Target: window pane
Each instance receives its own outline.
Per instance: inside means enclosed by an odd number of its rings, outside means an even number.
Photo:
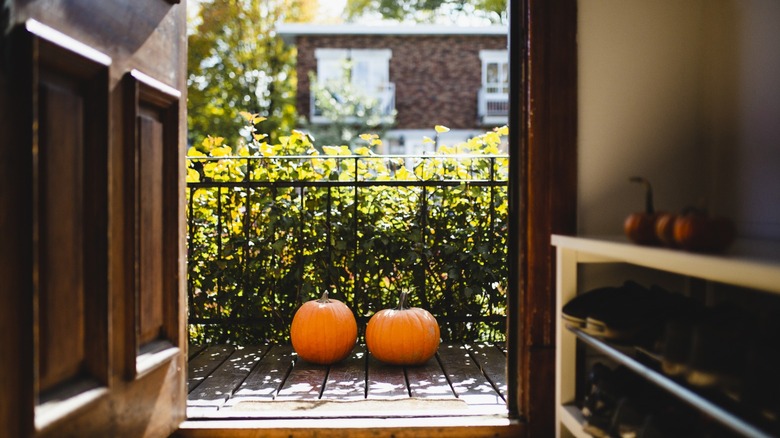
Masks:
[[[499,71],[497,63],[488,63],[486,67],[487,67],[487,71],[486,84],[494,84],[499,82]]]
[[[318,63],[318,81],[321,83],[326,83],[330,81],[335,81],[341,79],[343,76],[343,66],[344,60],[338,59],[340,60],[320,60]]]

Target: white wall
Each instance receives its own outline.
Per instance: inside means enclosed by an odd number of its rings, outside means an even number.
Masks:
[[[741,236],[780,240],[780,2],[773,0],[720,0],[707,4],[707,27],[705,31],[708,52],[705,79],[708,83],[706,104],[708,119],[705,125],[706,137],[716,159],[713,163],[711,185],[712,199],[721,201],[715,207],[731,214],[738,222]]]
[[[780,2],[771,0],[580,0],[578,4],[579,80],[579,234],[620,234],[626,214],[643,208],[642,187],[628,182],[628,176],[639,175],[649,178],[654,186],[657,209],[675,211],[706,198],[711,211],[737,219],[740,235],[780,240],[780,53]]]

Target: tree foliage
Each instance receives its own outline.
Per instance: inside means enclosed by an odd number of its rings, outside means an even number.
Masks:
[[[458,16],[465,16],[481,18],[492,23],[506,23],[508,18],[507,11],[507,0],[347,0],[345,14],[348,20],[355,20],[367,14],[373,13],[380,14],[383,18],[392,20],[426,22],[434,21],[435,17],[445,16],[452,18]]]
[[[297,81],[295,73],[295,51],[274,34],[276,24],[287,19],[298,21],[310,14],[317,2],[304,0],[212,0],[201,2],[198,16],[194,18],[189,34],[188,71],[188,120],[190,144],[201,147],[203,140],[209,135],[222,137],[232,144],[239,144],[239,129],[244,125],[238,111],[248,110],[265,116],[271,133],[290,130],[295,122],[294,98]]]
[[[273,145],[264,135],[254,134],[257,155],[250,157],[248,147],[235,151],[218,144],[206,155],[192,149],[188,164],[189,205],[188,270],[189,307],[190,325],[191,341],[203,343],[218,342],[245,343],[288,340],[291,320],[297,307],[328,289],[331,296],[345,302],[363,323],[376,311],[395,306],[401,289],[413,290],[411,304],[431,311],[442,323],[442,337],[454,340],[502,340],[505,328],[507,273],[507,193],[505,183],[485,184],[488,180],[507,181],[507,156],[495,156],[506,128],[486,133],[456,147],[441,146],[438,153],[410,165],[409,161],[372,155],[369,147],[380,139],[371,133],[360,136],[367,144],[352,151],[346,147],[325,147],[318,153],[308,136],[296,130]],[[208,325],[205,321],[224,321],[230,325]],[[367,181],[373,183],[356,188],[353,181]],[[456,150],[473,154],[465,157],[454,154]],[[252,123],[263,119],[249,114]]]

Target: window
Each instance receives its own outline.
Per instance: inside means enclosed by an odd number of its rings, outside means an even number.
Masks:
[[[389,49],[316,49],[315,54],[317,61],[317,83],[328,88],[333,87],[331,94],[338,100],[337,84],[349,83],[352,89],[367,98],[376,99],[382,115],[392,115],[395,108],[395,93],[394,84],[389,82],[389,62],[393,52]],[[311,118],[313,122],[324,122],[321,109],[317,104],[312,92]]]
[[[508,52],[505,50],[484,50],[480,52],[480,58],[482,62],[482,87],[479,92],[478,113],[480,119],[483,124],[493,124],[506,123],[508,114],[509,71]]]

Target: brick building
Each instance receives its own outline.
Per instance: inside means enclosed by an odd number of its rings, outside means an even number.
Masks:
[[[396,112],[395,123],[385,137],[388,153],[421,153],[432,148],[422,142],[423,136],[433,137],[433,127],[439,123],[452,129],[439,137],[442,143],[453,144],[507,123],[508,81],[507,30],[504,26],[469,27],[415,25],[393,26],[285,24],[278,27],[277,32],[287,43],[297,46],[297,71],[298,77],[297,112],[315,123],[328,123],[319,113],[310,92],[309,72],[315,73],[318,81],[326,81],[342,74],[345,59],[350,60],[352,82],[376,97],[384,113]]]

